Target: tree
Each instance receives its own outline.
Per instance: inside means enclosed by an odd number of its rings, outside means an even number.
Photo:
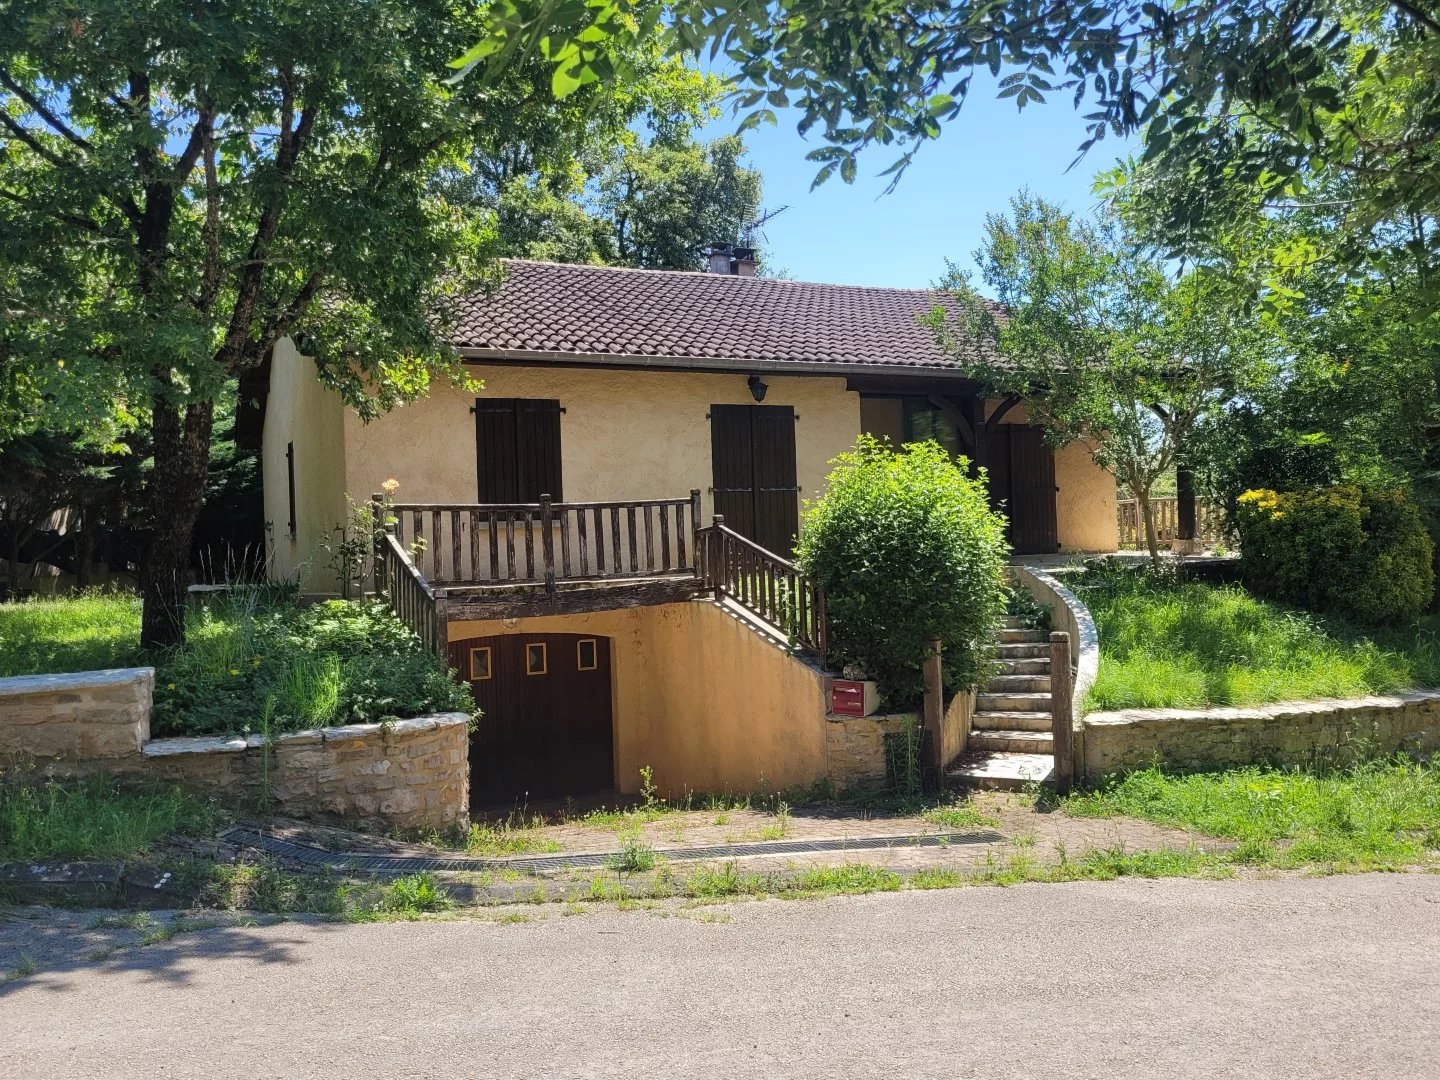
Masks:
[[[818,128],[825,141],[808,155],[818,166],[817,183],[834,175],[853,180],[860,151],[874,144],[902,151],[888,170],[898,177],[920,147],[958,115],[977,72],[998,78],[998,93],[1023,108],[1056,93],[1089,110],[1082,152],[1109,134],[1144,132],[1146,159],[1160,165],[1169,207],[1161,229],[1169,246],[1178,250],[1224,220],[1226,186],[1261,189],[1271,198],[1294,196],[1293,183],[1307,172],[1342,170],[1366,181],[1373,206],[1433,212],[1440,185],[1440,18],[1418,0],[1188,0],[1075,4],[1044,0],[926,0],[861,6],[834,0],[744,0],[738,3],[684,0],[664,5],[644,0],[498,0],[487,33],[456,64],[477,67],[482,78],[498,78],[517,58],[540,54],[554,66],[554,91],[562,96],[626,71],[620,43],[662,37],[684,48],[726,55],[735,66],[736,105],[748,123],[775,122],[777,109],[797,107],[801,134]],[[1364,236],[1366,213],[1356,215],[1357,238]]]
[[[987,215],[984,246],[974,254],[984,281],[995,290],[1002,309],[978,295],[966,273],[952,266],[944,285],[954,292],[956,313],[937,310],[931,320],[964,371],[997,394],[1025,396],[1030,416],[1056,445],[1083,439],[1096,461],[1133,492],[1146,525],[1146,542],[1153,561],[1159,556],[1150,507],[1151,490],[1157,479],[1181,460],[1195,426],[1263,377],[1269,365],[1269,338],[1243,305],[1244,289],[1212,271],[1195,269],[1174,280],[1163,265],[1137,254],[1113,215],[1092,225],[1024,192],[1011,201],[1011,216]],[[980,336],[1006,359],[1001,365],[976,362],[969,340]]]
[[[305,334],[320,376],[365,417],[424,392],[431,378],[458,370],[443,340],[453,297],[475,287],[487,271],[495,240],[478,213],[438,197],[431,179],[443,165],[462,166],[481,132],[494,141],[507,126],[534,129],[534,114],[552,106],[519,72],[497,83],[446,84],[446,63],[482,32],[480,5],[441,2],[225,0],[201,7],[173,0],[137,5],[112,0],[48,1],[0,8],[0,348],[4,416],[21,416],[39,399],[76,427],[120,403],[148,418],[154,462],[145,491],[154,525],[144,560],[142,640],[151,646],[182,636],[185,575],[194,523],[204,496],[216,399],[235,376],[259,363],[280,336]]]

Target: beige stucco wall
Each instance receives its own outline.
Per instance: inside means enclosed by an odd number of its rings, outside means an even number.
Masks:
[[[485,385],[485,396],[559,399],[561,407],[562,476],[566,501],[684,497],[695,487],[702,491],[704,522],[712,515],[711,428],[705,416],[711,404],[753,404],[744,375],[488,365],[470,369]],[[449,385],[435,387],[427,398],[401,408],[367,425],[350,412],[344,417],[346,455],[345,488],[353,494],[367,496],[389,477],[400,481],[397,501],[474,501],[477,496],[474,395]],[[768,377],[765,404],[795,407],[797,474],[802,499],[815,497],[828,474],[830,459],[852,446],[860,430],[859,395],[846,391],[844,378]]]
[[[319,545],[346,516],[344,473],[344,424],[347,413],[338,395],[318,381],[313,361],[299,354],[289,339],[282,339],[274,349],[263,433],[262,470],[265,518],[269,527],[272,580],[298,580],[306,591],[331,592],[335,587],[332,574],[323,567],[326,558]],[[290,536],[286,447],[293,440],[295,452],[296,535]]]
[[[586,614],[450,623],[450,641],[507,634],[561,632],[605,636],[611,639],[615,785],[622,793],[638,792],[640,767],[651,766],[658,789],[673,797],[689,792],[748,792],[783,790],[812,784],[828,775],[825,728],[828,682],[818,670],[798,660],[722,606],[705,600]]]
[[[1063,552],[1111,552],[1117,550],[1118,534],[1115,477],[1095,464],[1088,442],[1080,440],[1068,444],[1055,452],[1057,535]],[[1024,404],[1011,408],[1002,419],[1002,423],[1030,423]],[[1000,405],[999,401],[991,400],[985,405],[987,418]]]

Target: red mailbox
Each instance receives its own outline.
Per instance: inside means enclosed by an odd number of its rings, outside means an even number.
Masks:
[[[837,715],[861,717],[875,712],[878,707],[878,694],[875,682],[858,680],[837,679],[832,680],[831,703],[831,712]]]

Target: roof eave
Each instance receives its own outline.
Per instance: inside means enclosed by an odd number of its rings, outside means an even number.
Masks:
[[[574,366],[687,371],[710,371],[720,373],[768,373],[780,375],[845,376],[857,374],[965,378],[964,373],[954,366],[889,363],[772,360],[666,356],[637,354],[583,353],[559,351],[457,347],[457,351],[464,360],[520,363],[533,362]]]

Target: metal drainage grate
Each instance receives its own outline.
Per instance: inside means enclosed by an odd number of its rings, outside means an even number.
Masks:
[[[503,869],[536,872],[556,870],[603,868],[615,853],[592,853],[494,859],[467,857],[383,856],[334,852],[272,836],[254,829],[234,828],[222,834],[222,838],[318,868],[400,874],[424,871],[481,871]],[[967,833],[926,834],[807,841],[799,840],[656,849],[656,854],[672,862],[768,855],[802,854],[993,843],[1003,838],[997,832],[983,831]]]

